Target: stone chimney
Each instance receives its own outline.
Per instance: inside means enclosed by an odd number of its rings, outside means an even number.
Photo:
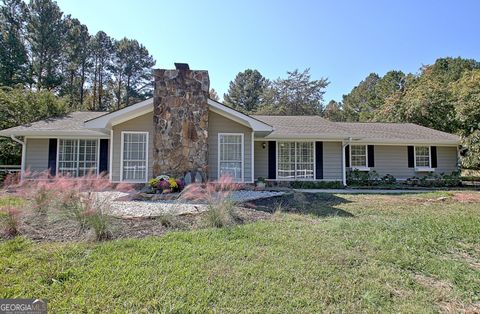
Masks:
[[[154,110],[153,119],[155,133],[154,137],[153,166],[153,172],[154,176],[165,174],[171,176],[182,176],[191,171],[192,177],[198,176],[198,172],[205,180],[207,171],[208,125],[209,76],[207,71],[199,70],[190,70],[188,64],[181,64],[175,63],[176,69],[172,70],[158,69],[154,71]]]

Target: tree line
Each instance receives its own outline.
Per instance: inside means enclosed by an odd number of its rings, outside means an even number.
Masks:
[[[362,122],[408,122],[459,135],[463,138],[462,163],[465,168],[480,168],[480,64],[477,60],[458,58],[438,58],[434,64],[422,66],[418,73],[405,73],[394,69],[381,76],[372,72],[339,101],[332,100],[325,105],[323,97],[325,89],[328,85],[328,79],[313,80],[308,70],[287,72],[287,77],[271,81],[261,75],[259,71],[250,69],[240,72],[230,84],[228,91],[224,96],[224,103],[246,113],[284,115],[303,115],[316,114],[333,121]]]
[[[146,48],[136,40],[125,38],[118,40],[111,37],[103,31],[99,31],[95,34],[90,34],[87,27],[77,19],[63,13],[55,1],[49,0],[32,0],[28,3],[21,0],[1,0],[0,5],[0,129],[3,129],[76,110],[108,111],[118,109],[151,97],[153,88],[151,74],[155,61]],[[0,164],[18,163],[20,158],[18,143],[0,138]]]
[[[90,34],[87,27],[77,19],[63,13],[55,1],[49,0],[32,0],[27,4],[21,0],[1,0],[0,13],[0,85],[9,88],[18,88],[31,91],[48,91],[64,99],[69,108],[81,110],[108,110],[121,108],[150,96],[152,92],[151,77],[151,69],[155,65],[155,61],[146,48],[136,40],[125,38],[117,40],[100,31],[95,34]]]

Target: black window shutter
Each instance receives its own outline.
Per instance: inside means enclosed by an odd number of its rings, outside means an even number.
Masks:
[[[350,167],[350,148],[348,144],[345,148],[345,165],[346,167]]]
[[[374,147],[374,146],[375,145],[369,145],[367,146],[368,152],[368,167],[375,167]]]
[[[414,168],[414,157],[415,159],[414,152],[414,146],[408,146],[408,168]]]
[[[276,142],[274,141],[269,141],[268,144],[268,179],[276,179]]]
[[[431,167],[433,168],[437,168],[438,165],[436,164],[438,163],[437,160],[437,147],[435,146],[431,146],[431,163],[432,163]]]
[[[49,138],[48,158],[48,168],[50,172],[50,175],[55,176],[56,174],[56,169],[57,149],[57,139],[53,138],[51,138],[50,140]]]
[[[100,139],[99,159],[99,173],[109,172],[108,171],[109,149],[109,140],[107,139]]]
[[[316,142],[315,143],[315,153],[316,171],[316,179],[323,179],[323,142],[318,141]]]

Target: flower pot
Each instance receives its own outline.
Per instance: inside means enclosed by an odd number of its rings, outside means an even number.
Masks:
[[[259,188],[264,189],[266,187],[266,183],[261,181],[260,181],[256,183],[256,187]]]

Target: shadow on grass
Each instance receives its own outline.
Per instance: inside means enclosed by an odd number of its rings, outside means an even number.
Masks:
[[[250,207],[267,212],[272,213],[278,210],[286,212],[301,214],[312,215],[319,217],[328,217],[332,216],[349,217],[355,216],[349,212],[348,212],[338,208],[335,206],[345,203],[349,203],[350,201],[337,195],[326,193],[305,193],[295,192],[280,196],[253,201],[248,204]]]

